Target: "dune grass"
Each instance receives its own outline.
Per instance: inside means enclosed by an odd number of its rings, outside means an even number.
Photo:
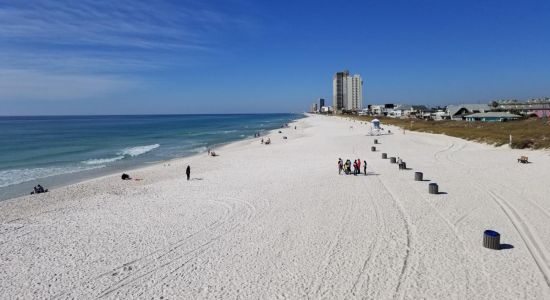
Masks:
[[[409,130],[431,133],[442,134],[465,139],[499,146],[509,143],[509,136],[512,135],[512,148],[521,149],[550,149],[550,120],[546,118],[534,118],[505,122],[477,122],[455,121],[428,121],[413,119],[379,118],[382,124],[391,124]],[[352,118],[363,121],[371,121],[374,117],[362,116],[353,116]]]

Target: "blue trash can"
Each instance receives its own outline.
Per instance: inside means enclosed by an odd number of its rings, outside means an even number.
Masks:
[[[500,235],[498,232],[491,230],[486,230],[484,231],[483,242],[483,247],[495,250],[499,250],[500,248]]]

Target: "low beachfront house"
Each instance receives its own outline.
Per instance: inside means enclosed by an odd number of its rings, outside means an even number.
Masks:
[[[389,109],[388,112],[388,116],[391,117],[397,118],[404,117],[408,117],[410,114],[412,110],[412,106],[408,105],[399,105],[392,109]]]
[[[503,122],[511,120],[516,120],[520,118],[521,118],[521,116],[505,112],[486,112],[484,113],[476,113],[469,115],[465,116],[466,121],[471,122],[479,121],[486,122]]]
[[[492,108],[487,104],[463,104],[461,105],[451,105],[447,106],[446,111],[451,120],[465,120],[465,116],[476,113],[485,113],[491,111]]]
[[[370,110],[372,115],[385,115],[386,113],[385,105],[371,105]]]

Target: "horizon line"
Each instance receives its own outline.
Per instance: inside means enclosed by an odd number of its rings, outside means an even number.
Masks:
[[[242,113],[176,113],[142,114],[55,114],[33,115],[0,115],[0,118],[13,117],[77,117],[110,116],[166,116],[203,115],[250,115],[273,114],[301,114],[306,112],[304,111],[300,112],[264,112]]]

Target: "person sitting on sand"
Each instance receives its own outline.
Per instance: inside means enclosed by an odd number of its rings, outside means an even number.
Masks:
[[[261,144],[264,144],[264,139],[262,137],[261,141]]]
[[[31,195],[34,194],[36,194],[48,192],[48,189],[44,189],[39,183],[38,185],[34,187],[32,193],[31,191]]]

